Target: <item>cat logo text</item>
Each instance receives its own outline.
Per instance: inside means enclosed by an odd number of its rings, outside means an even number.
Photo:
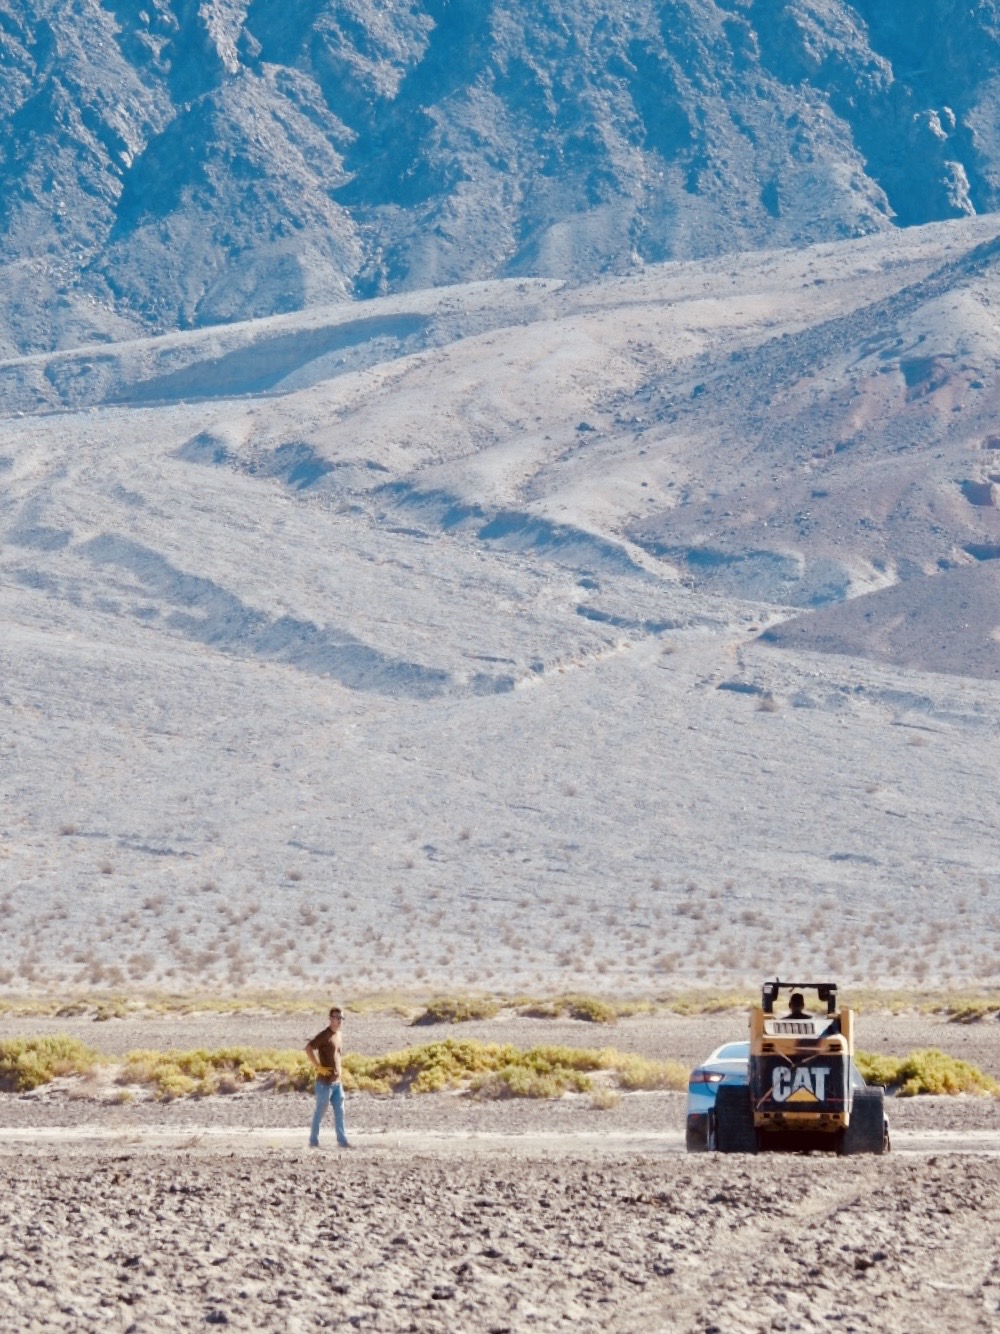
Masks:
[[[811,1103],[824,1101],[826,1093],[826,1083],[831,1071],[829,1067],[806,1066],[795,1069],[780,1065],[773,1070],[772,1079],[772,1097],[776,1103]]]

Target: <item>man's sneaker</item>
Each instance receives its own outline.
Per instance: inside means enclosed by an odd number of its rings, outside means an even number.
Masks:
[[[355,1145],[348,1141],[338,1141],[338,1147],[342,1149],[354,1149]]]
[[[318,1141],[309,1140],[308,1148],[315,1149],[319,1149],[320,1145]]]

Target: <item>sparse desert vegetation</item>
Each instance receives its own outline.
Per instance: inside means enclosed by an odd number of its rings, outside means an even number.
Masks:
[[[624,1091],[686,1088],[687,1068],[675,1061],[658,1062],[617,1050],[546,1046],[521,1049],[509,1044],[484,1044],[476,1041],[449,1039],[376,1056],[347,1052],[344,1062],[344,1089],[380,1095],[435,1093],[462,1088],[478,1100],[511,1097],[546,1098],[593,1091],[592,1075],[600,1071]],[[112,1073],[117,1085],[151,1089],[162,1100],[233,1093],[258,1081],[274,1093],[310,1089],[315,1072],[302,1051],[243,1047],[181,1051],[138,1050],[130,1052]],[[66,1076],[88,1076],[110,1061],[74,1038],[62,1037],[0,1040],[0,1087],[22,1093]]]
[[[62,1035],[47,1037],[0,1039],[0,1091],[24,1092],[43,1086],[60,1076],[89,1076],[102,1061],[100,1054],[77,1039]]]
[[[485,997],[438,997],[431,1000],[423,1010],[412,1020],[413,1026],[429,1026],[439,1024],[452,1024],[493,1018],[499,1013],[500,1005],[497,1000]]]
[[[54,995],[18,993],[0,994],[0,1017],[72,1017],[89,1015],[100,1021],[139,1015],[254,1014],[295,1015],[325,1012],[332,1000],[339,1000],[348,1013],[398,1015],[416,1026],[481,1022],[512,1011],[525,1018],[543,1020],[566,1018],[586,1023],[612,1025],[624,1018],[667,1012],[687,1016],[741,1013],[759,997],[759,991],[748,988],[742,991],[686,990],[656,992],[646,996],[591,995],[580,993],[530,995],[500,992],[471,995],[423,995],[418,991],[371,992],[340,1000],[338,990],[234,990],[230,995],[197,991],[174,993],[155,991],[92,991]],[[957,1024],[977,1024],[1000,1014],[1000,994],[919,989],[858,987],[844,991],[855,1011],[942,1015]]]
[[[8,361],[0,466],[5,486],[1,736],[10,771],[34,776],[11,791],[2,833],[6,987],[37,993],[127,986],[223,992],[256,989],[645,994],[660,988],[738,990],[760,975],[810,968],[883,987],[985,988],[996,975],[997,871],[991,829],[973,814],[991,783],[996,743],[995,536],[995,429],[992,261],[997,219],[976,215],[917,231],[862,234],[831,246],[780,249],[765,209],[767,250],[684,263],[645,263],[589,287],[516,278],[372,299],[370,318],[423,332],[351,343],[349,376],[314,349],[347,329],[330,309],[217,326],[218,346],[187,326],[168,346],[105,327],[100,368],[57,338]],[[930,358],[874,346],[883,315],[896,310]],[[289,357],[281,387],[261,398],[252,364],[276,338]],[[187,391],[213,382],[219,355],[232,371],[225,404]],[[193,526],[182,552],[167,516],[179,511]],[[715,302],[717,341],[703,342],[706,293]]]
[[[913,1097],[921,1094],[944,1095],[970,1094],[995,1096],[1000,1094],[1000,1084],[972,1064],[934,1049],[913,1051],[906,1057],[895,1057],[867,1052],[857,1053],[858,1066],[868,1083],[883,1085],[898,1097]]]
[[[507,1043],[484,1043],[473,1039],[449,1038],[374,1056],[348,1050],[344,1062],[345,1090],[386,1096],[464,1090],[479,1100],[510,1097],[549,1098],[610,1088],[625,1092],[685,1089],[689,1067],[675,1060],[658,1060],[620,1049],[543,1045],[523,1048]],[[160,1099],[231,1094],[248,1087],[279,1092],[308,1090],[315,1075],[303,1051],[246,1046],[184,1050],[134,1049],[118,1063],[74,1037],[55,1035],[0,1040],[0,1090],[23,1093],[65,1077],[92,1079],[102,1068],[118,1086],[149,1089]],[[858,1066],[868,1082],[885,1085],[891,1094],[905,1098],[921,1095],[1000,1094],[1000,1084],[974,1064],[932,1048],[911,1051],[906,1057],[859,1051]],[[96,1086],[84,1085],[76,1096],[96,1096]]]

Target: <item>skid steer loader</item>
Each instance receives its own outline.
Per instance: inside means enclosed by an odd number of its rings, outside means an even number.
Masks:
[[[760,1006],[750,1009],[748,1083],[720,1085],[715,1104],[715,1146],[722,1153],[754,1153],[766,1151],[823,1149],[844,1154],[881,1154],[889,1150],[888,1124],[884,1112],[884,1089],[867,1087],[854,1064],[854,1014],[849,1008],[838,1008],[836,983],[764,982]],[[782,992],[791,993],[794,1003],[789,1014],[776,1014],[776,1005]],[[815,992],[820,1013],[806,1012],[802,1000]]]

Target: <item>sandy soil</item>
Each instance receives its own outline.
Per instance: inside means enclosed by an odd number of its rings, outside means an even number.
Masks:
[[[0,1152],[5,1191],[0,1210],[0,1323],[9,1328],[187,1329],[228,1323],[242,1329],[289,1331],[349,1327],[374,1330],[662,1329],[699,1331],[995,1329],[1000,1318],[1000,1163],[991,1158],[931,1157],[858,1162],[809,1157],[770,1160],[557,1157],[495,1150],[460,1158],[361,1150],[351,1155],[251,1149],[37,1149]]]

